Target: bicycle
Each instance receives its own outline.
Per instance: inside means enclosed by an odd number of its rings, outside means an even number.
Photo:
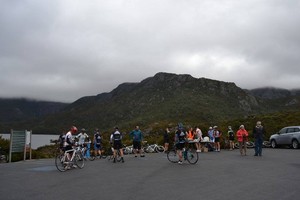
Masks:
[[[194,144],[190,142],[188,147],[183,149],[183,156],[184,160],[186,160],[191,164],[195,164],[197,163],[199,158],[198,155],[198,154],[195,149],[190,148],[190,144]],[[176,147],[174,144],[174,148],[172,150],[168,151],[167,156],[168,160],[172,163],[178,163],[179,161],[179,156],[178,156]]]
[[[80,169],[82,169],[84,166],[84,159],[79,146],[76,147],[61,153],[60,154],[56,156],[55,161],[56,168],[61,172],[63,172],[71,168],[72,167],[76,166]],[[69,162],[68,160],[68,153],[72,153],[71,158]]]
[[[123,154],[125,155],[129,154],[133,154],[133,145],[127,146],[128,145],[123,145]]]
[[[270,148],[271,147],[271,143],[268,141],[263,141],[263,147],[266,148]]]
[[[87,145],[81,146],[80,147],[80,151],[84,159],[87,160],[94,161],[95,159],[95,157],[92,153],[91,155],[90,148],[90,143],[84,143]]]
[[[246,143],[246,147],[249,148],[254,148],[255,144],[254,146],[254,142],[250,141],[247,141]],[[239,148],[239,144],[237,141],[234,145],[237,150]]]
[[[114,161],[114,154],[113,156],[114,149],[112,146],[111,149],[109,150],[111,150],[110,154],[107,158],[108,161]],[[118,162],[121,162],[122,159],[119,148],[117,151],[116,157],[116,161]]]
[[[149,153],[157,153],[164,152],[165,150],[163,146],[155,144],[150,144],[152,145],[146,144],[146,146],[144,148],[144,152]],[[147,143],[146,141],[145,143]]]

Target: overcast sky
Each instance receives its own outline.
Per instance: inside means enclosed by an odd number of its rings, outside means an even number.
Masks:
[[[290,89],[300,88],[300,0],[88,0],[0,0],[0,97],[24,97],[36,99],[66,102],[72,102],[84,96],[89,96],[111,91],[120,84],[126,82],[139,82],[160,72],[166,72],[180,74],[189,74],[196,78],[203,77],[222,81],[231,82],[244,89],[250,89],[268,86]]]

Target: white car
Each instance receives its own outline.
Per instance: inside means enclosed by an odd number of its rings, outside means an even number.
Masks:
[[[300,126],[290,126],[288,127],[282,128],[278,133],[271,135],[269,140],[271,144],[271,147],[274,148],[278,146],[284,145],[288,145],[295,149],[299,148],[300,136]]]

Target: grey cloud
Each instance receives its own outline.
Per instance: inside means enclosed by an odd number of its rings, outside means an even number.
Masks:
[[[266,86],[284,87],[289,89],[298,87],[300,73],[298,52],[300,47],[299,24],[299,2],[290,0],[284,1],[267,0],[263,1],[216,1],[212,0],[196,1],[159,0],[131,1],[93,1],[89,2],[77,1],[3,1],[0,10],[0,22],[1,26],[0,39],[1,44],[0,49],[0,97],[22,96],[72,102],[81,97],[110,91],[119,84],[125,82],[136,82],[153,75],[160,71],[175,73],[191,74],[195,77],[205,77],[218,80],[234,82],[240,87],[247,88]]]

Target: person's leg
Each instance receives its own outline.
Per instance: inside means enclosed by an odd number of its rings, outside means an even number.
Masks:
[[[177,153],[179,158],[179,162],[182,162],[183,158],[182,160],[183,157],[182,154],[182,150],[177,150]]]
[[[259,140],[258,144],[259,142],[258,150],[258,155],[261,156],[262,156],[262,143],[263,143],[262,139],[259,139]]]
[[[135,141],[133,141],[133,152],[136,158],[137,156],[137,152],[138,148],[137,150],[137,145]]]
[[[255,152],[254,156],[258,156],[259,144],[258,139],[255,139],[255,149],[254,147]]]
[[[247,147],[245,140],[243,143],[245,144],[243,144],[244,146],[243,145],[244,150],[244,154],[246,157]]]
[[[243,142],[239,142],[239,150],[241,155],[243,155],[243,151],[242,150],[243,146]]]

